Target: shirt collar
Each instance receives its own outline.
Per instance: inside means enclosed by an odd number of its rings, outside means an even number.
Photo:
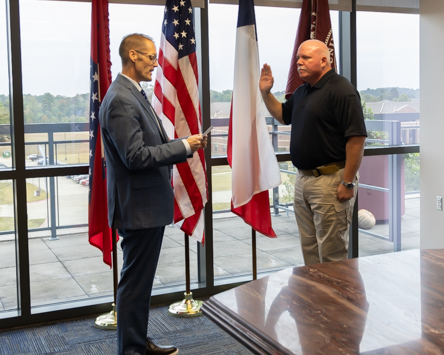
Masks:
[[[141,86],[136,81],[124,74],[120,73],[118,74],[126,78],[137,88],[139,92],[142,90]]]
[[[329,79],[335,74],[335,70],[332,68],[321,77],[311,88],[318,88],[316,89],[322,88]]]

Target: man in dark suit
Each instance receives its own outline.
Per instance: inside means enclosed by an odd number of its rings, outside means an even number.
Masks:
[[[117,343],[119,355],[168,354],[175,354],[179,351],[174,347],[164,347],[155,345],[147,335],[151,291],[161,247],[165,226],[173,221],[174,198],[171,182],[171,165],[186,161],[187,157],[199,149],[205,148],[207,144],[207,137],[200,134],[177,140],[169,140],[160,120],[155,113],[138,82],[152,80],[152,72],[158,66],[156,48],[151,37],[139,34],[130,34],[123,39],[119,49],[119,54],[122,60],[122,70],[109,88],[100,108],[100,122],[106,159],[108,187],[109,221],[111,227],[115,228],[123,239],[121,245],[123,252],[123,264],[117,292]]]

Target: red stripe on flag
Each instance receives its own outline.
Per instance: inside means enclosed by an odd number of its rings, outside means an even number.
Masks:
[[[184,186],[192,203],[194,210],[198,211],[203,208],[202,197],[199,189],[190,168],[188,162],[184,162],[176,165],[178,171],[182,180],[188,182]],[[181,221],[176,216],[174,223]]]
[[[181,227],[182,232],[183,231],[188,235],[192,235],[200,217],[200,213],[196,213],[196,214],[184,220],[184,222]],[[202,244],[204,244],[204,235],[202,239]]]
[[[159,64],[161,63],[162,70],[164,78],[166,78],[175,88],[177,71],[170,62],[167,57],[163,56],[165,55],[162,49],[161,48],[159,52],[160,54],[159,60]]]
[[[191,98],[181,71],[179,69],[177,77],[177,97],[179,102],[186,121],[188,125],[191,135],[202,133],[199,130],[198,119],[195,107],[193,102]]]
[[[178,221],[182,220],[184,218],[182,214],[176,199],[174,199],[174,218],[173,222],[175,223]],[[176,220],[177,218],[177,221]]]
[[[162,111],[165,116],[174,124],[175,112],[175,108],[168,99],[163,95],[162,88],[159,82],[157,81],[156,80],[154,89],[154,93],[157,98],[162,105]]]
[[[196,87],[198,84],[198,73],[197,60],[196,53],[194,52],[188,56],[189,58],[190,63],[194,73],[194,76],[196,80]]]

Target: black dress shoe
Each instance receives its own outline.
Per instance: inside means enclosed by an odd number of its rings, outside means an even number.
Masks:
[[[172,345],[168,346],[162,346],[154,344],[150,339],[146,339],[146,350],[145,354],[148,355],[171,355],[178,354],[178,349]]]

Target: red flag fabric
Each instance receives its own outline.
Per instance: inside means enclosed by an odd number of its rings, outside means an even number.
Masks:
[[[152,104],[157,113],[162,119],[163,124],[170,138],[179,138],[202,133],[202,121],[198,88],[198,73],[196,51],[196,43],[194,31],[192,5],[190,0],[167,0],[166,3],[158,59],[159,65],[157,69]],[[204,218],[203,209],[208,199],[208,192],[205,159],[203,150],[198,150],[186,162],[173,166],[173,182],[175,201],[174,221],[185,233],[201,242],[204,242]]]
[[[277,186],[281,183],[280,170],[271,142],[262,106],[262,100],[259,88],[260,70],[254,6],[253,0],[240,0],[236,39],[234,83],[229,126],[227,156],[229,164],[232,169],[232,192],[231,211],[239,216],[255,230],[269,237],[276,237],[271,220],[269,196],[269,189]]]
[[[303,0],[293,53],[290,66],[285,96],[287,100],[298,87],[304,83],[302,79],[300,79],[297,69],[297,52],[301,43],[309,39],[318,39],[326,44],[330,51],[330,60],[333,68],[336,70],[336,62],[334,48],[333,35],[330,17],[328,0]]]
[[[100,104],[112,80],[109,44],[109,25],[108,0],[92,0],[91,55],[91,65],[90,78],[91,82],[90,101],[90,130],[89,195],[88,224],[89,226],[89,240],[90,244],[100,249],[103,254],[103,261],[110,266],[112,266],[112,260],[111,256],[112,248],[112,237],[111,230],[108,224],[108,211],[105,162],[104,151],[102,146],[101,133],[98,115]]]

